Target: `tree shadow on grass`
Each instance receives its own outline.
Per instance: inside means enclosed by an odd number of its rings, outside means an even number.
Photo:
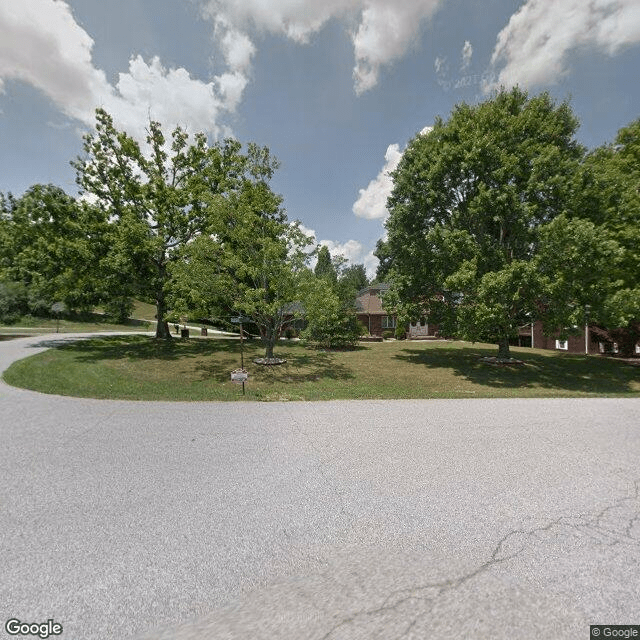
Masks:
[[[237,353],[240,359],[240,344],[238,340],[213,338],[204,340],[197,339],[189,340],[184,339],[158,340],[152,337],[135,335],[125,335],[123,336],[105,336],[98,338],[80,339],[48,338],[33,344],[33,347],[45,347],[56,348],[62,351],[72,351],[79,362],[97,362],[103,360],[118,360],[122,359],[139,360],[158,360],[171,361],[186,358],[193,358],[211,356],[220,353]],[[259,345],[252,345],[248,348],[245,342],[245,352],[252,351]]]
[[[330,353],[315,351],[304,353],[287,352],[287,349],[276,349],[277,354],[287,359],[286,363],[278,365],[258,365],[252,362],[254,355],[247,357],[245,352],[245,369],[249,370],[252,381],[270,384],[286,384],[312,382],[323,380],[345,380],[355,378],[354,374],[349,368],[335,362]],[[195,368],[201,373],[203,379],[209,379],[219,382],[225,382],[229,380],[231,370],[240,367],[239,359],[226,359],[222,360],[218,358],[215,363],[206,362]]]
[[[190,369],[201,378],[221,382],[229,381],[231,370],[240,368],[241,358],[240,340],[222,338],[157,340],[149,336],[125,335],[83,339],[47,338],[33,345],[35,347],[49,347],[72,352],[75,360],[81,363],[96,363],[100,361],[115,361],[120,360],[173,362],[196,359],[202,361],[186,367],[186,374]],[[276,346],[275,353],[288,361],[284,365],[260,366],[251,362],[254,358],[264,355],[264,347],[260,341],[245,341],[243,345],[245,368],[249,368],[253,380],[273,384],[300,383],[325,379],[342,380],[356,377],[348,368],[335,362],[332,353],[312,350],[304,350],[296,343],[281,342]]]
[[[394,357],[409,363],[433,369],[450,369],[458,376],[478,385],[502,389],[555,389],[570,392],[609,394],[639,393],[632,383],[640,381],[640,370],[627,364],[597,357],[553,352],[548,355],[518,351],[512,353],[512,357],[519,358],[525,363],[521,366],[497,366],[482,362],[479,358],[496,355],[496,349],[469,346],[461,348],[407,348]]]

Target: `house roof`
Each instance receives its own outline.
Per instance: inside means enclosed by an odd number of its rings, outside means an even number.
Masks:
[[[382,306],[381,293],[388,290],[390,286],[384,283],[367,287],[358,292],[355,302],[357,313],[372,315],[388,315]]]

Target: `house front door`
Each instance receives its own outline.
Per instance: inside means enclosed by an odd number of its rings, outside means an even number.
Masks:
[[[412,337],[428,336],[428,324],[423,321],[418,321],[414,323],[410,323],[409,335]]]

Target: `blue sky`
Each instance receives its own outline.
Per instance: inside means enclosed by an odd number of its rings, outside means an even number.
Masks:
[[[578,139],[590,148],[611,141],[619,128],[640,117],[640,4],[639,0],[211,0],[0,0],[0,191],[19,195],[32,184],[52,182],[75,194],[74,171],[68,163],[81,152],[81,134],[91,128],[96,105],[111,111],[119,127],[142,137],[149,113],[168,128],[180,123],[191,131],[206,131],[213,140],[228,135],[267,146],[282,163],[272,185],[282,195],[290,219],[297,219],[333,252],[375,271],[374,244],[384,234],[385,202],[391,183],[385,173],[396,165],[408,140],[439,116],[446,117],[456,103],[482,101],[496,85],[519,85],[534,93],[547,89],[558,100],[569,99],[581,122]]]

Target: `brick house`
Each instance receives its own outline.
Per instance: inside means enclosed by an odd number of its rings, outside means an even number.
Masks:
[[[357,293],[355,302],[357,317],[358,321],[368,330],[369,335],[382,337],[384,331],[391,331],[395,332],[396,324],[396,315],[390,315],[383,309],[381,295],[391,287],[385,283],[372,285],[361,290]]]
[[[593,326],[588,326],[588,333],[585,341],[585,331],[584,326],[577,335],[570,335],[563,340],[556,336],[544,336],[542,322],[536,321],[533,325],[529,324],[519,328],[518,337],[511,341],[512,346],[531,347],[580,354],[597,354],[609,351],[618,352],[617,345],[603,329]],[[366,328],[371,336],[382,337],[384,331],[396,331],[397,316],[387,314],[382,305],[382,296],[390,287],[387,283],[381,283],[364,288],[358,292],[355,303],[358,321]],[[413,321],[405,327],[407,339],[433,339],[439,337],[438,327],[423,317]],[[636,347],[636,353],[640,356],[640,342]]]
[[[570,335],[564,340],[556,336],[546,336],[543,332],[542,322],[536,321],[533,325],[529,324],[520,328],[518,338],[513,341],[513,345],[563,351],[568,353],[593,354],[605,353],[610,349],[614,354],[618,352],[617,344],[611,339],[606,331],[598,327],[590,326],[586,328],[582,327],[577,335]],[[640,355],[640,343],[635,348],[636,353]]]

